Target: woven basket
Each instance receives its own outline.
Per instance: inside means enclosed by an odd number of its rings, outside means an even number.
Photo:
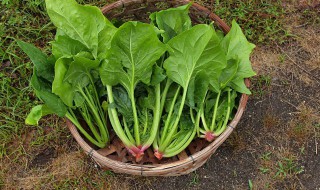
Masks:
[[[152,148],[147,149],[141,162],[137,163],[135,162],[135,158],[129,154],[121,141],[114,134],[110,134],[111,138],[110,145],[102,149],[98,149],[86,141],[79,133],[76,127],[71,122],[67,120],[67,125],[73,136],[86,153],[93,159],[100,168],[113,171],[117,173],[122,173],[145,176],[177,176],[187,174],[195,170],[203,165],[217,149],[228,137],[232,132],[238,123],[244,111],[248,99],[248,95],[242,94],[237,111],[234,118],[229,124],[226,130],[216,139],[211,143],[209,143],[203,139],[196,139],[182,152],[177,156],[170,158],[165,158],[160,161],[154,157]],[[123,20],[134,20],[147,21],[147,15],[151,12],[161,10],[157,7],[169,8],[188,3],[190,2],[186,0],[170,1],[148,0],[121,0],[105,6],[100,10],[110,19],[115,18]],[[213,21],[225,34],[231,29],[221,19],[206,8],[198,4],[194,3],[190,9],[190,16],[194,23],[200,23],[206,21],[204,20]],[[246,78],[245,82],[248,87],[249,85],[250,81]]]

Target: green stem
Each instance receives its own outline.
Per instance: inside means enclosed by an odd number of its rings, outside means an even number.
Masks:
[[[214,133],[217,137],[218,136],[224,132],[227,126],[229,119],[231,111],[231,99],[230,90],[228,90],[228,105],[227,112],[224,122],[222,126],[218,131]]]
[[[135,100],[134,95],[134,89],[131,89],[130,92],[130,96],[133,113],[134,119],[134,135],[136,144],[138,147],[141,143],[140,140],[139,125],[137,113]],[[132,86],[134,86],[133,84]]]
[[[206,131],[210,131],[210,130],[207,124],[204,114],[204,112],[201,112],[201,119],[203,126],[205,130]]]
[[[153,121],[148,140],[146,141],[144,147],[145,149],[151,145],[155,140],[157,134],[159,130],[159,125],[161,116],[160,109],[160,97],[161,93],[160,84],[157,84],[155,88],[155,95],[156,93],[155,102],[155,106],[153,112]]]
[[[172,138],[177,129],[184,106],[186,98],[187,92],[187,88],[185,88],[183,92],[182,99],[179,109],[178,115],[168,135],[162,136],[166,138],[164,142],[163,141],[163,145],[162,143],[159,148],[160,152],[163,152],[172,140]]]
[[[158,150],[159,146],[158,147],[158,143],[160,140],[159,136],[159,132],[158,130],[155,138],[155,141],[154,139],[152,146],[153,144],[153,149],[156,150]]]
[[[165,124],[163,132],[161,136],[160,144],[164,143],[165,138],[166,140],[166,135],[169,127],[172,115],[174,108],[178,95],[180,91],[180,85],[177,89],[171,104],[170,107],[170,108]]]
[[[146,119],[143,131],[143,135],[145,135],[147,131],[148,125],[148,112],[146,108],[145,111]]]
[[[217,96],[215,104],[214,109],[212,120],[210,128],[210,131],[213,131],[215,127],[215,123],[218,107],[219,101],[221,93],[221,92],[220,90]]]
[[[96,106],[98,109],[98,111],[100,115],[101,116],[104,116],[104,113],[100,104],[99,97],[97,91],[97,90],[94,83],[91,75],[89,75],[90,82],[91,82],[95,97],[95,101],[92,102],[95,102]],[[102,119],[102,121],[105,127],[106,125],[107,127],[107,123],[105,119]],[[108,137],[108,132],[107,135]],[[105,117],[102,117],[103,118]]]
[[[165,87],[161,96],[161,103],[160,110],[160,114],[162,114],[163,110],[166,100],[167,93],[172,83],[172,80],[168,78],[166,82],[166,83]]]
[[[84,104],[82,108],[79,109],[79,111],[83,118],[86,122],[96,139],[100,142],[104,142],[105,143],[101,138],[101,137],[98,133],[96,129],[96,128],[92,122],[92,120],[86,106],[86,104]]]
[[[84,136],[92,143],[100,148],[105,148],[103,147],[107,144],[98,142],[96,140],[91,137],[91,135],[90,135],[83,129],[81,125],[77,119],[78,118],[73,117],[74,113],[70,109],[66,114],[65,116],[71,121]],[[73,114],[68,113],[71,111],[72,113]]]
[[[123,117],[123,123],[125,130],[126,134],[128,138],[131,142],[132,143],[133,143],[134,145],[135,141],[131,134],[125,119],[125,117]]]
[[[107,130],[106,132],[106,127],[101,120],[101,118],[98,113],[95,106],[92,104],[94,104],[92,99],[89,93],[89,96],[83,91],[81,87],[78,87],[78,89],[80,93],[84,98],[85,99],[88,106],[89,106],[90,110],[92,113],[96,121],[101,135],[103,139],[107,141],[108,139]],[[86,86],[85,89],[87,93],[88,93]]]
[[[197,114],[196,117],[195,124],[197,135],[198,136],[200,136],[200,132],[201,128],[200,127],[200,123],[201,113],[203,113],[203,103],[200,107],[200,109]]]
[[[110,121],[113,127],[113,128],[117,135],[125,145],[125,146],[129,148],[135,146],[128,138],[123,130],[120,122],[118,116],[118,114],[115,108],[110,108],[109,106],[108,110],[109,112],[108,116],[109,114]],[[107,86],[108,99],[110,104],[114,103],[114,100],[112,91],[112,87],[108,85]]]
[[[193,140],[196,133],[196,129],[195,127],[192,133],[188,138],[186,142],[181,145],[183,146],[178,147],[180,146],[174,146],[176,147],[175,149],[167,150],[166,151],[163,156],[166,157],[170,157],[174,156],[178,154],[185,149],[186,149],[186,148],[191,142]]]
[[[100,130],[103,139],[107,142],[109,139],[109,135],[106,129],[107,124],[106,123],[105,117],[102,111],[101,105],[100,105],[96,90],[94,86],[95,85],[92,85],[93,89],[93,92],[94,90],[96,95],[95,97],[97,98],[94,98],[92,97],[90,92],[89,92],[88,88],[84,88],[88,98],[96,109],[99,111],[95,113],[97,113],[98,114],[96,118],[97,119],[101,122],[100,123],[99,130],[101,127],[101,132]],[[93,113],[94,115],[94,112]]]

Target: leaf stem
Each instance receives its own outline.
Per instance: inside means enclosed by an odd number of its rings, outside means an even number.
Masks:
[[[168,135],[162,135],[163,139],[164,137],[166,138],[163,143],[164,144],[161,144],[159,148],[160,152],[163,152],[172,140],[172,138],[177,129],[180,119],[184,106],[186,98],[187,93],[187,89],[186,87],[183,91],[182,100],[179,108],[178,115],[175,119],[175,121]]]
[[[163,110],[166,100],[167,93],[173,81],[172,80],[168,78],[166,82],[166,83],[165,87],[161,96],[161,101],[160,105],[161,103],[160,110],[160,114],[162,114]]]
[[[222,126],[219,130],[215,132],[215,135],[218,136],[225,131],[226,128],[228,123],[231,111],[231,97],[230,92],[231,94],[230,90],[231,91],[229,88],[228,93],[228,104],[227,113],[224,121]]]
[[[118,114],[115,108],[112,108],[110,105],[108,109],[109,114],[108,114],[110,119],[111,125],[112,123],[113,128],[117,135],[125,145],[125,146],[129,148],[135,146],[128,138],[123,130],[120,122],[118,116]],[[114,100],[112,91],[112,87],[108,85],[107,86],[108,99],[110,104],[114,103]]]
[[[220,90],[217,95],[216,101],[215,103],[213,115],[211,124],[210,129],[210,131],[213,131],[215,127],[216,123],[215,122],[218,109],[218,106],[221,93],[221,90]]]
[[[144,143],[143,149],[145,149],[151,145],[157,139],[155,139],[159,130],[159,125],[161,116],[160,109],[160,97],[161,93],[160,84],[157,84],[155,87],[155,95],[156,93],[155,102],[155,106],[153,112],[153,121],[148,140]]]
[[[129,140],[134,144],[135,142],[134,138],[132,136],[130,131],[126,122],[125,117],[123,117],[123,123],[125,130],[125,132]]]
[[[138,146],[141,144],[140,140],[139,123],[137,113],[135,100],[134,93],[134,89],[133,87],[130,91],[130,96],[133,113],[134,119],[134,135],[137,147]],[[133,84],[132,86],[134,86]]]
[[[163,132],[161,136],[161,139],[160,144],[163,144],[165,139],[166,139],[166,135],[169,127],[172,115],[176,101],[181,87],[179,86],[177,89],[171,104],[170,108],[165,124]]]
[[[100,148],[102,148],[107,144],[98,142],[96,140],[91,137],[91,135],[90,135],[84,130],[79,122],[76,117],[73,116],[75,116],[72,110],[70,108],[69,111],[65,114],[66,118],[68,118],[78,129],[89,141]],[[70,113],[71,111],[71,115]]]

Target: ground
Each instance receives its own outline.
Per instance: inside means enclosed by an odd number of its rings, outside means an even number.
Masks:
[[[30,108],[38,102],[28,84],[33,65],[15,44],[14,39],[21,39],[31,42],[46,51],[50,51],[49,41],[53,38],[55,30],[52,24],[48,20],[42,0],[32,0],[22,3],[15,0],[5,0],[1,2],[0,43],[0,79],[0,101],[0,189],[320,189],[320,144],[320,6],[318,0],[246,1],[231,0],[226,3],[215,1],[196,1],[212,9],[229,23],[235,18],[240,23],[249,40],[257,44],[252,57],[252,65],[257,74],[252,80],[252,92],[245,113],[235,131],[203,167],[188,175],[168,178],[156,177],[139,177],[98,170],[72,138],[65,125],[64,120],[54,116],[46,117],[38,127],[24,125],[24,119]],[[83,0],[79,3],[90,3],[102,7],[103,1]]]

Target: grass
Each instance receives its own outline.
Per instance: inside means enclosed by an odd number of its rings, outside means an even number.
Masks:
[[[257,75],[251,79],[252,83],[252,92],[253,96],[257,97],[261,97],[265,96],[269,91],[270,93],[271,84],[271,80],[272,80],[270,75]]]
[[[244,30],[245,34],[249,40],[255,43],[260,43],[266,45],[271,44],[275,42],[279,43],[283,43],[291,36],[289,32],[284,28],[283,24],[283,19],[287,11],[282,7],[280,0],[247,0],[249,1],[234,0],[224,1],[216,0],[212,2],[213,11],[223,19],[225,19],[229,25],[234,18]]]
[[[34,44],[46,52],[50,54],[50,41],[54,38],[55,29],[46,14],[43,0],[31,0],[27,1],[13,0],[2,0],[0,6],[0,102],[0,189],[5,188],[9,185],[14,185],[10,188],[19,189],[23,187],[27,189],[111,189],[136,187],[140,180],[141,185],[151,184],[155,181],[144,181],[139,178],[122,176],[111,172],[104,172],[94,168],[75,144],[65,127],[63,121],[55,116],[50,116],[43,119],[38,127],[25,125],[24,120],[31,107],[39,103],[32,90],[29,86],[29,81],[32,71],[32,65],[27,57],[19,48],[14,39],[20,39]],[[305,142],[311,138],[320,141],[320,124],[317,111],[310,109],[305,105],[301,104],[298,108],[294,118],[284,126],[278,117],[267,111],[260,124],[264,126],[266,132],[275,131],[287,138],[278,138],[286,142],[293,142],[290,148],[286,147],[284,151],[276,148],[283,146],[280,141],[273,142],[273,148],[256,150],[251,154],[258,154],[256,170],[261,174],[256,178],[247,178],[245,183],[249,183],[249,188],[263,187],[261,189],[281,187],[287,181],[294,180],[305,171],[301,163],[307,156],[311,154]],[[290,31],[285,28],[285,14],[297,11],[301,16],[301,22],[307,20],[308,26],[319,24],[319,20],[316,9],[310,8],[303,10],[288,10],[283,8],[280,1],[274,0],[252,0],[244,1],[236,0],[224,1],[214,0],[201,3],[211,4],[216,14],[223,18],[230,24],[232,19],[236,19],[244,30],[250,41],[256,43],[260,46],[271,46],[276,42],[281,44],[291,37]],[[272,89],[272,75],[265,74],[256,76],[252,81],[253,97],[265,98]],[[231,146],[236,155],[251,149],[247,137],[251,134],[236,131],[224,145]],[[41,153],[45,150],[53,147],[58,156],[50,161],[45,162],[39,167],[31,164],[36,160],[41,160]],[[193,172],[188,185],[193,187],[203,183],[201,173]],[[99,0],[77,0],[81,3],[87,3],[102,6],[107,1]],[[281,54],[278,61],[283,65],[287,62],[286,57]],[[281,133],[277,130],[284,128],[288,129]],[[234,178],[241,176],[234,172]],[[262,186],[257,178],[261,177]]]

